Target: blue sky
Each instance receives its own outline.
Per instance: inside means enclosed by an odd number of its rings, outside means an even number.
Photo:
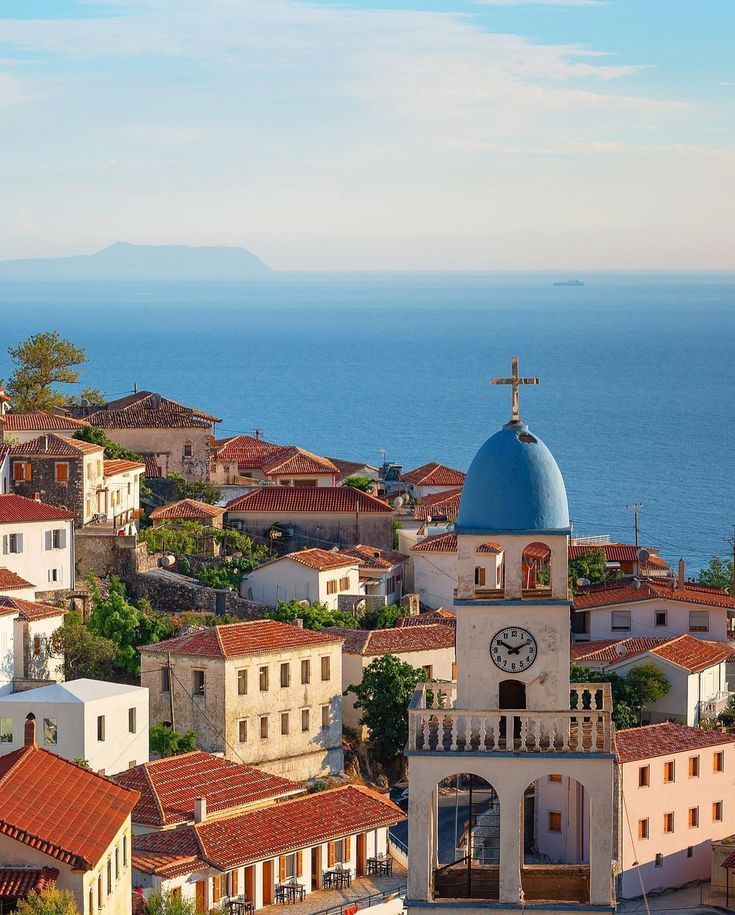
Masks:
[[[89,252],[114,241],[246,245],[279,269],[735,269],[731,232],[735,203],[735,12],[728,0],[372,0],[0,0],[0,258]]]

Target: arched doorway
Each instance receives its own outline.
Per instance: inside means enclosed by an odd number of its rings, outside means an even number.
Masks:
[[[526,710],[526,686],[521,680],[508,679],[499,682],[499,710]],[[513,736],[514,740],[521,737],[521,717],[513,716]],[[500,738],[504,739],[506,735],[506,717],[502,716],[500,722]]]
[[[539,596],[551,592],[551,549],[547,544],[540,542],[533,542],[526,546],[522,555],[522,588],[525,596]]]

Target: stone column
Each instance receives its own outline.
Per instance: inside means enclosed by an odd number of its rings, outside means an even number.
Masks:
[[[435,802],[433,790],[421,790],[418,785],[412,785],[409,795],[409,812],[408,835],[409,856],[408,879],[408,898],[417,901],[430,901],[431,866],[434,856],[432,847],[435,827],[432,815]]]
[[[609,782],[603,787],[589,792],[589,852],[590,874],[590,904],[610,905],[612,892],[612,871],[611,866],[614,855],[612,817],[613,803],[612,786]]]
[[[523,793],[520,800],[499,794],[500,804],[500,855],[499,878],[499,901],[503,903],[516,904],[520,902],[521,878],[521,863],[523,851],[521,839],[522,821],[521,815]]]

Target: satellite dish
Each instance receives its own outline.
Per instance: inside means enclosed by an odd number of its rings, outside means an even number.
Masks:
[[[615,644],[615,654],[619,657],[623,657],[627,653],[625,648],[622,643]]]
[[[650,557],[650,552],[644,548],[640,548],[637,552],[637,556],[640,561],[644,563],[649,561]]]
[[[403,507],[404,501],[403,497],[399,496],[394,500],[393,505],[395,509],[399,509]]]
[[[631,584],[631,588],[634,590],[638,590],[641,588],[641,584],[640,580],[634,578]]]
[[[588,586],[591,584],[590,580],[586,578],[582,577],[577,579],[577,585],[581,587]]]

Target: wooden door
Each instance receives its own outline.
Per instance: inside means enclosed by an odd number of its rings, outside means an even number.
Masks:
[[[273,860],[270,859],[263,862],[262,868],[263,878],[263,905],[265,906],[273,904],[274,884],[274,873]]]
[[[311,886],[312,892],[321,888],[322,874],[321,858],[322,846],[314,846],[311,850]]]
[[[255,866],[252,865],[245,868],[244,873],[244,890],[246,898],[250,901],[255,901]]]
[[[366,862],[366,837],[365,833],[359,833],[357,836],[356,855],[357,853],[356,868],[356,873],[358,877],[366,874],[367,867]]]
[[[200,880],[195,882],[195,899],[197,912],[203,915],[206,913],[206,905],[205,880]]]

